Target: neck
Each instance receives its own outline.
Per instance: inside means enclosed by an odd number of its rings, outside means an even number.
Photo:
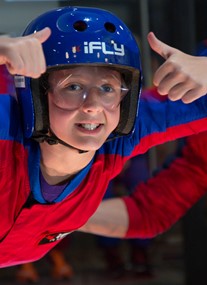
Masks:
[[[96,151],[91,151],[84,153],[78,153],[77,150],[71,149],[59,144],[55,145],[49,145],[45,142],[40,144],[41,154],[41,170],[44,177],[47,182],[52,185],[58,184],[69,180],[89,163],[93,157]]]

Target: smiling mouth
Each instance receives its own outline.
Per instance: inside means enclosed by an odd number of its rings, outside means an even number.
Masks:
[[[91,124],[88,123],[84,124],[80,124],[78,125],[86,130],[92,131],[95,130],[101,126],[101,124]]]

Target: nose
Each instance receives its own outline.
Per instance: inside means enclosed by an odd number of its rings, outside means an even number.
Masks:
[[[103,108],[101,102],[98,92],[97,88],[90,88],[86,93],[86,97],[82,105],[82,108],[84,112],[98,112],[102,111]]]

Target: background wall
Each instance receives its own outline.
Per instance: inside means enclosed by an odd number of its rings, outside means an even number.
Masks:
[[[30,1],[24,2],[7,2],[3,0],[1,0],[0,3],[0,32],[3,33],[9,34],[13,36],[17,36],[20,35],[28,23],[35,17],[43,12],[56,7],[58,6],[58,1],[38,1],[28,2]]]

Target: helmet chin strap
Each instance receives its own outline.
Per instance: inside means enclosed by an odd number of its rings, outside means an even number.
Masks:
[[[60,144],[65,145],[63,146],[67,147],[77,150],[80,154],[88,152],[87,150],[82,150],[75,147],[65,142],[59,138],[50,130],[50,134],[52,135],[42,134],[41,134],[38,136],[33,137],[33,139],[41,143],[42,142],[46,141],[49,145],[54,145],[59,143]]]

